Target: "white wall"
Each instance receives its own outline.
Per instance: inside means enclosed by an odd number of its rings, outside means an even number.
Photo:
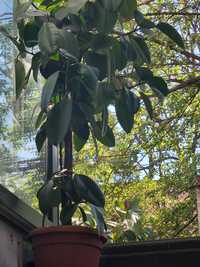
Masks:
[[[22,234],[7,223],[0,219],[0,267],[22,267],[22,257],[23,239]]]

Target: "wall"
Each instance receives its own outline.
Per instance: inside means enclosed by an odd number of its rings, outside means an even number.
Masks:
[[[23,235],[17,230],[6,222],[1,219],[0,220],[0,266],[3,267],[22,267],[23,262],[22,258],[23,254]]]

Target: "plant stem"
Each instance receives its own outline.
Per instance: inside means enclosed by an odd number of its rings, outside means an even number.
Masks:
[[[73,171],[73,162],[72,145],[72,133],[71,128],[66,135],[64,142],[64,149],[65,153],[64,158],[64,168],[67,169],[67,177],[71,178]],[[62,205],[65,205],[66,200],[65,199],[65,195],[62,196],[63,202],[62,200]],[[72,219],[70,219],[67,223],[67,225],[72,225]],[[71,202],[70,199],[69,202]],[[67,203],[70,204],[72,203]]]

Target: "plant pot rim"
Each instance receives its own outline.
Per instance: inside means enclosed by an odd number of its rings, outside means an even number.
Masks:
[[[56,233],[72,233],[87,234],[95,236],[99,238],[105,244],[107,240],[106,236],[102,234],[99,234],[98,231],[89,227],[83,226],[50,226],[48,227],[44,227],[38,228],[34,230],[29,234],[29,238],[31,239],[35,236],[40,235],[46,235]]]

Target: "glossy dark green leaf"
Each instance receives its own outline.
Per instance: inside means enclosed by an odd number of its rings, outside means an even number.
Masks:
[[[38,152],[40,152],[44,144],[47,137],[46,128],[46,123],[44,123],[40,128],[37,133],[36,135],[35,142],[36,140],[36,145]]]
[[[136,10],[135,9],[134,16],[134,17],[138,25],[143,28],[150,29],[155,27],[155,24],[151,21],[145,18],[143,14],[140,11]]]
[[[38,44],[38,34],[40,29],[38,25],[34,22],[27,22],[29,23],[25,24],[23,31],[23,38],[26,46],[29,47],[33,47]]]
[[[115,41],[115,39],[102,33],[100,33],[95,35],[94,35],[91,41],[91,46],[95,51],[99,51],[107,49],[111,47]]]
[[[174,27],[167,23],[164,23],[160,22],[162,23],[158,23],[156,27],[162,32],[166,35],[172,40],[180,47],[184,49],[184,44],[183,40],[181,36],[178,32]]]
[[[88,52],[85,57],[86,63],[89,65],[96,67],[99,71],[99,79],[102,80],[107,76],[107,59],[106,55],[99,54],[94,52]]]
[[[76,57],[80,56],[79,55],[79,49],[77,40],[73,33],[69,32],[65,31],[67,30],[57,28],[53,23],[49,22],[48,23],[44,23],[42,27],[39,32],[38,36],[39,46],[42,54],[51,55],[55,53],[58,49],[63,49],[67,51],[70,54]]]
[[[49,102],[51,99],[53,93],[56,86],[57,81],[59,76],[59,71],[58,71],[54,73],[53,73],[47,80],[42,90],[41,101],[41,110],[46,110],[48,107]]]
[[[57,11],[55,15],[57,20],[62,20],[67,16],[70,14],[78,14],[78,12],[79,12],[81,8],[83,8],[85,4],[88,0],[75,0],[77,1],[72,0],[68,0],[65,6],[61,8]]]
[[[115,109],[118,121],[123,129],[126,133],[130,133],[133,127],[134,122],[134,118],[133,113],[131,109],[132,103],[132,98],[127,90],[123,90],[119,97],[118,98],[115,103]]]
[[[70,125],[72,110],[72,101],[71,97],[66,97],[68,98],[64,98],[61,102],[57,104],[50,110],[48,114],[47,125],[47,134],[50,144],[60,144],[63,140],[65,136],[66,135]]]
[[[44,185],[42,187],[38,192],[37,195],[37,197],[39,201],[39,207],[41,211],[43,214],[47,214],[51,208],[56,207],[61,203],[61,192],[59,188],[55,187],[52,180],[51,180]]]
[[[35,129],[38,129],[44,121],[45,119],[46,121],[46,113],[44,111],[40,111],[40,112],[37,117],[35,124]]]
[[[147,68],[141,67],[140,68],[136,68],[136,72],[139,77],[139,79],[146,82],[147,81],[149,81],[153,79],[153,75],[152,71]]]
[[[96,96],[97,83],[98,79],[97,77],[97,73],[94,67],[87,65],[81,65],[80,71],[80,75],[81,75],[80,81],[88,92],[92,97]]]
[[[103,127],[102,121],[101,123],[100,121],[96,123],[96,126],[94,130],[95,136],[99,142],[100,141],[103,144],[108,147],[114,147],[115,145],[115,137],[112,129],[107,125],[107,128],[106,133],[103,137],[102,135],[102,131]]]
[[[132,46],[132,50],[133,49],[135,50],[139,61],[140,61],[142,62],[141,66],[142,65],[144,61],[145,62],[149,64],[151,63],[151,57],[149,49],[146,43],[142,37],[135,36],[131,36],[133,37],[130,37],[130,42]]]
[[[128,18],[133,18],[134,12],[137,8],[137,1],[135,0],[122,0],[122,2],[120,8],[120,15],[125,18],[130,19]]]
[[[111,65],[112,71],[117,70],[115,69],[121,70],[125,67],[127,62],[126,60],[126,56],[124,52],[123,45],[121,42],[116,41],[113,46],[111,50],[110,49]]]
[[[96,27],[99,32],[108,33],[112,31],[117,20],[117,13],[113,12],[110,11],[106,9],[98,2],[95,3],[96,11]]]
[[[102,208],[94,206],[95,205],[90,205],[92,213],[95,218],[96,224],[97,224],[97,228],[99,233],[103,233],[105,229],[106,231],[107,229],[106,224],[104,218],[104,210]]]
[[[71,220],[71,219],[73,216],[77,208],[77,204],[69,204],[71,205],[66,205],[63,207],[62,207],[60,215],[60,218],[62,225],[68,225]]]
[[[90,178],[84,175],[75,175],[74,178],[74,183],[76,192],[82,200],[86,200],[85,201],[100,207],[104,207],[105,203],[105,199],[103,194],[98,185]]]
[[[169,90],[167,84],[164,80],[163,78],[154,76],[151,80],[148,81],[149,86],[156,92],[160,93],[165,96],[167,96],[169,92]]]
[[[21,94],[21,93],[25,86],[25,82],[26,76],[24,64],[21,61],[17,60],[15,62],[15,84],[16,98],[18,98]]]
[[[150,99],[149,101],[149,97],[141,91],[140,94],[143,101],[145,105],[147,111],[151,119],[153,119],[154,115],[153,114],[153,109]]]
[[[73,137],[75,150],[79,152],[83,147],[85,145],[89,138],[90,133],[88,124],[84,124],[82,125],[81,125],[75,129],[74,128],[74,133]]]
[[[119,8],[120,4],[124,1],[122,0],[102,0],[102,3],[104,7],[108,10],[113,11],[115,11]]]

